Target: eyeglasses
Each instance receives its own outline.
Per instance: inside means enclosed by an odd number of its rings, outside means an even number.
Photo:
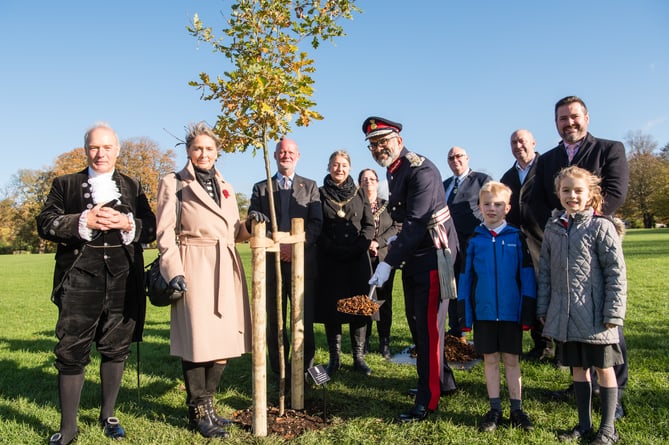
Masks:
[[[466,154],[460,153],[458,154],[450,155],[446,158],[450,161],[461,158],[465,156],[466,156]]]
[[[396,135],[392,135],[374,142],[370,141],[368,148],[369,150],[373,150],[379,147],[386,147],[389,141],[397,137]]]

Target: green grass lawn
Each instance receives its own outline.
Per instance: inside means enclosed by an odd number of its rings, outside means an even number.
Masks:
[[[376,353],[369,354],[366,359],[374,372],[369,378],[353,371],[348,336],[345,330],[343,368],[327,386],[327,413],[332,425],[321,431],[307,433],[289,442],[301,444],[557,444],[556,431],[571,427],[578,422],[574,403],[553,402],[546,397],[546,391],[565,388],[570,380],[569,374],[546,363],[523,363],[524,407],[536,425],[535,431],[529,434],[508,427],[508,421],[494,433],[484,434],[477,431],[478,421],[488,407],[482,363],[468,371],[456,369],[455,374],[461,391],[450,397],[442,398],[439,410],[428,421],[408,426],[392,424],[393,417],[413,403],[404,393],[416,382],[415,368],[386,362]],[[49,299],[53,267],[53,255],[0,255],[0,318],[0,443],[23,444],[46,443],[49,435],[58,429],[59,419],[55,369],[53,365],[54,329],[57,311]],[[629,283],[628,309],[625,329],[630,361],[630,380],[625,397],[627,415],[617,426],[624,444],[669,444],[669,287],[666,282],[669,269],[669,229],[653,230],[630,230],[624,241]],[[169,356],[169,309],[149,307],[144,340],[141,346],[141,400],[138,400],[136,346],[128,362],[117,406],[117,413],[128,434],[125,444],[202,444],[211,442],[186,429],[187,413],[179,359]],[[251,355],[231,361],[224,374],[217,400],[218,410],[228,417],[235,411],[252,407]],[[80,434],[77,445],[109,443],[96,424],[99,411],[99,358],[95,352],[87,371],[79,418]],[[411,343],[405,320],[399,278],[395,280],[394,318],[391,342],[392,353],[397,353]],[[276,437],[258,438],[238,428],[232,428],[228,444],[264,444],[289,443]],[[328,358],[323,326],[316,325],[317,362],[326,363]],[[323,391],[319,388],[308,388],[306,406],[322,406]],[[277,404],[276,381],[270,376],[268,380],[268,399],[270,404]],[[240,247],[250,278],[250,253],[247,245]],[[504,389],[502,397],[505,414],[508,420],[508,393]],[[372,339],[372,352],[377,350],[375,329]],[[146,256],[150,261],[157,252],[149,251]],[[530,339],[527,335],[525,349],[529,349]],[[594,423],[598,426],[599,418],[595,412]]]

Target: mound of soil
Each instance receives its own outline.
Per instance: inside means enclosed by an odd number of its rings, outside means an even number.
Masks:
[[[275,407],[269,407],[267,414],[267,429],[268,435],[277,435],[287,439],[292,439],[302,434],[307,431],[319,430],[328,427],[329,423],[325,422],[322,418],[309,413],[315,411],[311,410],[302,410],[284,409],[284,416],[279,416],[279,410]],[[243,428],[252,431],[253,417],[253,413],[252,408],[234,412],[233,419]]]

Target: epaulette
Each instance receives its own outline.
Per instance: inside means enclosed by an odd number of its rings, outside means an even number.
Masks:
[[[411,168],[412,167],[416,167],[421,166],[425,159],[424,157],[420,156],[413,152],[409,152],[404,156],[409,160]]]

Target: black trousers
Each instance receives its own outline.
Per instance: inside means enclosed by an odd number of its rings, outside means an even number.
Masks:
[[[444,357],[444,352],[440,345],[444,333],[440,332],[439,319],[440,292],[438,272],[436,265],[436,258],[424,258],[413,258],[411,266],[405,265],[402,276],[407,321],[414,338],[417,355],[417,360],[416,364],[418,376],[417,392],[415,403],[425,406],[428,410],[436,410],[441,394],[441,375]]]
[[[134,285],[129,282],[129,269],[112,276],[102,263],[98,272],[94,274],[74,268],[70,271],[65,279],[57,302],[59,313],[56,329],[58,342],[54,350],[56,357],[55,367],[63,374],[73,375],[82,373],[89,362],[93,341],[104,360],[117,362],[124,361],[128,356],[136,323],[137,303],[135,298],[127,296],[130,290],[134,290]]]
[[[275,374],[279,374],[278,329],[276,294],[276,275],[274,254],[270,252],[267,256],[266,273],[266,298],[267,324],[266,335],[270,368]],[[313,299],[315,283],[312,276],[306,276],[311,265],[305,264],[304,296],[304,362],[305,370],[312,365],[315,353],[315,344],[313,327],[314,317],[314,303]],[[282,285],[282,306],[284,358],[287,370],[289,361],[290,345],[289,336],[285,326],[290,325],[290,316],[287,317],[287,303],[291,298],[292,276],[292,263],[281,261]]]

